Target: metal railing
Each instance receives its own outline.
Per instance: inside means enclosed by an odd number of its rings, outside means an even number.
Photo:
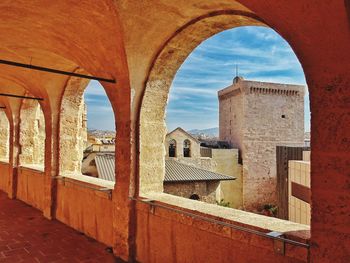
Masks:
[[[309,244],[289,239],[282,237],[283,233],[277,232],[264,232],[237,225],[231,223],[225,222],[202,215],[197,214],[180,209],[175,208],[167,205],[166,204],[156,203],[155,200],[130,198],[132,200],[148,204],[154,207],[158,207],[172,211],[181,214],[189,216],[193,218],[197,218],[208,222],[227,227],[244,232],[250,233],[259,236],[267,238],[274,240],[283,242],[297,246],[303,247],[309,249],[310,245]]]

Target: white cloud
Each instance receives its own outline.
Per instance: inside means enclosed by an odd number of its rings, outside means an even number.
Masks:
[[[112,107],[107,105],[105,106],[90,105],[89,107],[88,105],[88,114],[104,114],[108,113],[113,114],[113,110]],[[103,117],[102,115],[101,117]]]
[[[217,126],[218,119],[217,91],[232,84],[232,80],[235,75],[235,68],[238,64],[239,71],[239,75],[243,75],[244,79],[280,83],[298,84],[305,85],[305,80],[302,68],[296,56],[286,42],[282,40],[277,33],[267,28],[248,27],[221,32],[204,42],[193,51],[177,72],[170,91],[167,119],[168,127],[181,126],[191,128],[200,128]],[[206,112],[206,117],[205,122],[200,117],[202,112]],[[211,122],[210,126],[205,124]],[[213,120],[209,119],[210,116]]]
[[[175,86],[171,88],[171,95],[175,94],[176,95],[185,95],[183,94],[191,95],[210,96],[215,96],[217,95],[217,91],[212,89],[199,88],[191,87],[183,87]]]

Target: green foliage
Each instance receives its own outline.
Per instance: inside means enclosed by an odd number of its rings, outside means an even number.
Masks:
[[[278,208],[276,205],[270,204],[266,204],[263,206],[263,210],[269,213],[267,215],[276,217],[277,216]]]
[[[230,207],[230,202],[225,202],[224,199],[221,199],[220,202],[216,201],[216,204],[220,206],[226,207]]]

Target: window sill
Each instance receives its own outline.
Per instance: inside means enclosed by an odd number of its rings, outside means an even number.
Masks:
[[[98,178],[93,177],[75,173],[65,173],[67,174],[62,174],[60,175],[64,178],[74,179],[73,180],[79,181],[106,188],[113,190],[114,188],[115,182],[113,182],[105,180]]]
[[[141,196],[152,200],[157,201],[170,206],[174,206],[203,214],[215,217],[219,220],[223,219],[231,222],[232,224],[243,225],[248,228],[255,229],[259,229],[263,231],[284,233],[299,239],[308,240],[309,236],[310,226],[296,223],[289,221],[261,215],[239,210],[206,203],[197,201],[162,193],[148,193]]]
[[[20,165],[19,168],[22,168],[32,170],[43,172],[44,172],[44,167],[43,165],[33,164],[23,164],[25,165]]]

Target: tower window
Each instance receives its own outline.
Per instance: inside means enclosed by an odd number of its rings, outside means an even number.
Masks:
[[[190,146],[191,148],[191,142],[187,139],[186,139],[183,144],[183,153],[184,157],[190,157],[191,152],[189,151],[191,151]]]
[[[169,157],[176,157],[176,142],[175,140],[171,140],[169,143]]]

